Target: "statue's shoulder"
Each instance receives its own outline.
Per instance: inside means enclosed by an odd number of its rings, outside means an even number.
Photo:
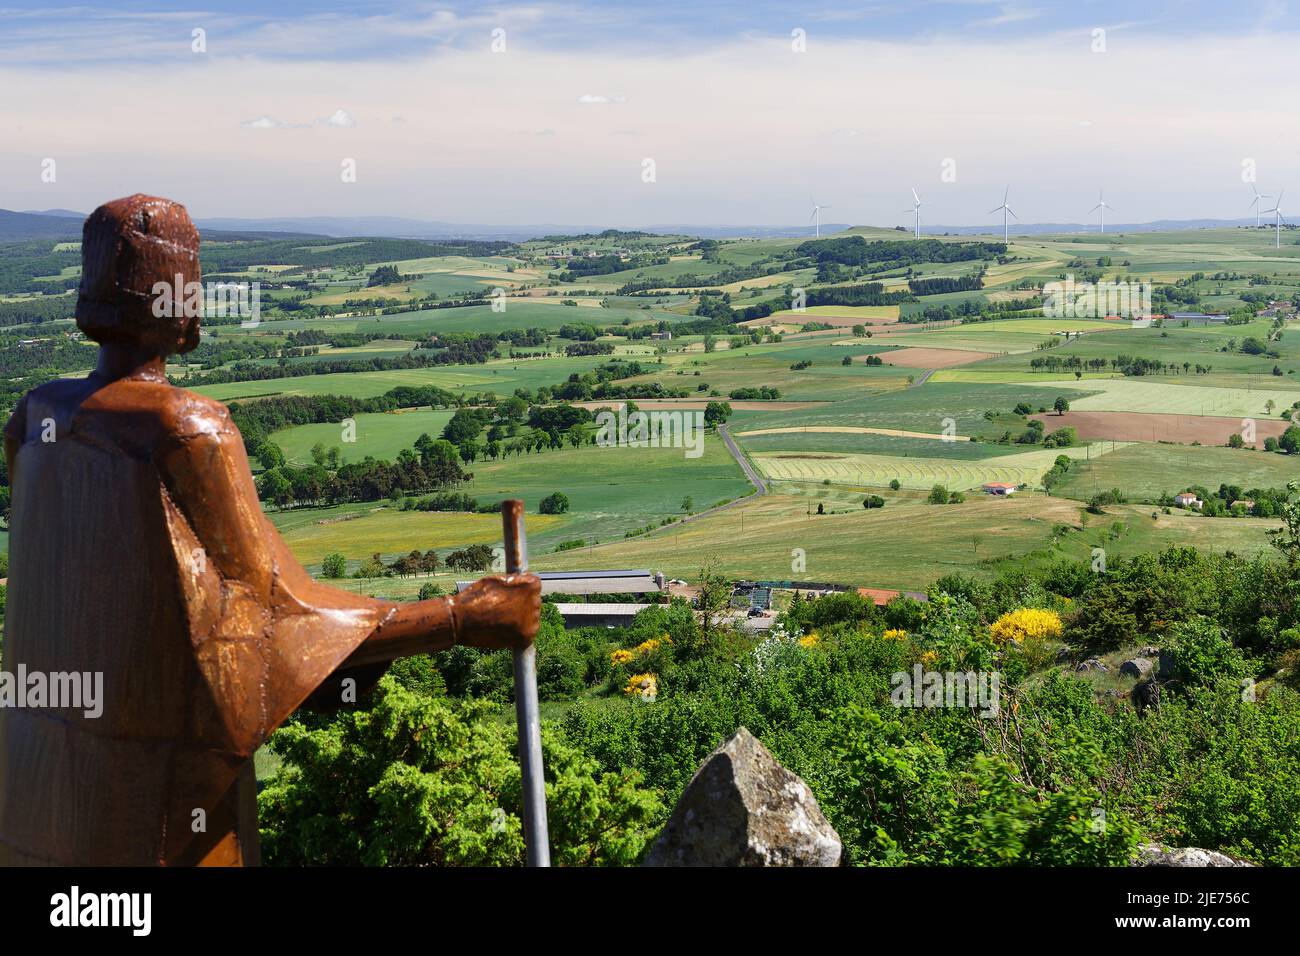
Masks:
[[[24,394],[19,401],[19,407],[38,406],[62,407],[66,405],[79,403],[87,393],[89,380],[85,378],[58,378],[33,388]]]
[[[169,385],[167,397],[161,408],[164,427],[168,432],[181,439],[201,439],[218,443],[241,440],[237,429],[226,406],[217,400]]]

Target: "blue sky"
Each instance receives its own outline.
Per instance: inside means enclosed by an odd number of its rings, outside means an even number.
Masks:
[[[54,65],[64,59],[43,41],[58,37],[85,62],[134,54],[157,56],[153,40],[166,36],[175,23],[190,22],[220,31],[227,45],[255,47],[259,56],[288,59],[321,57],[341,61],[428,55],[432,47],[464,48],[479,42],[481,24],[489,20],[521,31],[521,38],[540,46],[574,48],[623,47],[672,49],[758,35],[785,36],[797,25],[813,34],[845,39],[921,40],[942,37],[1013,39],[1105,28],[1158,32],[1165,37],[1256,35],[1297,26],[1296,14],[1282,0],[1157,0],[1153,2],[1018,0],[891,0],[856,3],[806,3],[757,0],[694,2],[690,0],[505,3],[388,3],[369,0],[333,5],[299,0],[212,2],[181,6],[134,0],[112,3],[0,4],[0,51]],[[310,47],[295,41],[295,31],[311,38]],[[100,39],[98,48],[84,41]]]
[[[1025,221],[1081,221],[1103,186],[1117,221],[1246,215],[1252,175],[1267,194],[1291,184],[1300,200],[1300,80],[1288,60],[1300,39],[1300,18],[1280,2],[944,2],[814,3],[732,2],[440,4],[354,2],[335,9],[307,2],[218,2],[183,8],[140,2],[18,7],[0,0],[0,208],[83,208],[135,189],[174,195],[205,216],[389,214],[465,222],[790,223],[805,219],[811,198],[829,207],[827,220],[893,225],[910,218],[910,188],[921,191],[926,222],[984,224],[1009,183],[1013,206]],[[40,174],[47,158],[58,164],[53,182]],[[358,175],[343,183],[339,168],[351,161]]]

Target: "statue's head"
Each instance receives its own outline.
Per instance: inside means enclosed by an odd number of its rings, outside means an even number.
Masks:
[[[199,344],[200,297],[190,294],[200,288],[199,235],[184,206],[170,200],[138,194],[101,205],[88,217],[83,227],[82,254],[83,269],[76,311],[77,325],[88,337],[102,344],[113,343],[145,348],[166,355],[188,352]]]

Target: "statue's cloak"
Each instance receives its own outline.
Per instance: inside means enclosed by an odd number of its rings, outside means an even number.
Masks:
[[[264,739],[373,632],[390,608],[313,583],[259,510],[243,453],[212,455],[212,468],[244,469],[235,479],[253,498],[223,503],[244,510],[232,527],[261,533],[272,574],[261,590],[222,572],[220,560],[201,544],[197,526],[211,527],[196,510],[221,504],[195,497],[166,463],[185,442],[202,439],[220,451],[241,440],[223,406],[167,385],[119,384],[69,402],[67,390],[86,386],[57,382],[26,395],[5,432],[20,443],[12,474],[11,562],[2,662],[4,671],[102,673],[102,715],[92,718],[76,707],[0,707],[0,864],[153,865],[209,861],[230,820],[236,779]],[[126,402],[110,393],[130,391]]]

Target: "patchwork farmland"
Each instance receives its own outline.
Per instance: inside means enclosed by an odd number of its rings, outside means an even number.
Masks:
[[[264,310],[256,323],[210,323],[199,350],[168,367],[175,379],[207,396],[238,404],[237,420],[258,431],[247,447],[269,512],[303,562],[317,570],[328,552],[342,553],[352,574],[376,554],[388,563],[412,550],[452,551],[493,542],[492,516],[467,511],[520,495],[534,514],[558,492],[566,503],[531,522],[535,561],[554,567],[601,561],[689,570],[726,544],[725,567],[748,577],[782,570],[761,542],[782,537],[772,509],[846,558],[809,574],[860,585],[922,586],[950,559],[944,539],[983,534],[1002,542],[998,562],[1030,561],[1048,528],[1108,521],[1118,507],[1180,519],[1158,524],[1162,540],[1218,527],[1209,538],[1239,550],[1265,538],[1250,518],[1186,514],[1164,502],[1183,487],[1268,491],[1299,475],[1291,416],[1300,405],[1300,340],[1293,302],[1300,299],[1300,258],[1276,255],[1262,229],[1130,235],[1017,237],[1006,251],[966,236],[911,242],[892,230],[856,228],[832,237],[701,241],[689,236],[614,233],[514,243],[435,243],[412,240],[245,240],[204,247],[210,276],[263,282]],[[1043,315],[1041,288],[1070,274],[1082,280],[1152,281],[1166,311],[1186,311],[1191,298],[1229,321],[1131,323],[1110,318]],[[606,448],[596,443],[595,414],[604,409],[712,417],[698,458],[678,448]],[[463,474],[431,511],[430,489],[368,485],[349,476],[425,462],[440,441]],[[848,556],[896,531],[909,559],[888,569],[855,567]],[[72,328],[55,310],[53,318],[12,328],[14,357],[20,336],[54,341]],[[906,271],[882,263],[837,264],[834,257],[863,250],[911,256]],[[387,577],[365,583],[371,593],[406,593],[409,584]],[[31,294],[0,288],[0,308],[25,309]],[[935,485],[966,499],[961,505],[927,505]],[[984,500],[989,482],[1013,486],[1012,500]],[[77,244],[56,251],[75,280]],[[979,270],[976,288],[942,292]],[[712,428],[724,421],[734,454]],[[86,374],[74,357],[61,374]],[[758,496],[742,465],[765,483]]]

